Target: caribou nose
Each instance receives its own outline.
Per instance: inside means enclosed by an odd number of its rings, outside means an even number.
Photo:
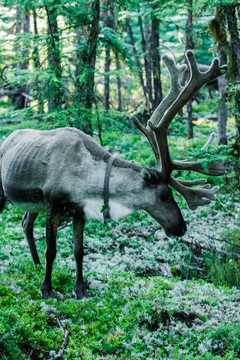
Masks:
[[[186,233],[187,229],[186,224],[184,223],[180,225],[177,225],[171,228],[172,229],[165,230],[167,236],[170,237],[181,237]]]

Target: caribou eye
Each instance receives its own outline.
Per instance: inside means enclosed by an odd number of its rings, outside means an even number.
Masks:
[[[163,201],[167,201],[171,199],[172,198],[172,194],[170,190],[169,190],[162,192],[162,194],[160,196],[161,200]]]

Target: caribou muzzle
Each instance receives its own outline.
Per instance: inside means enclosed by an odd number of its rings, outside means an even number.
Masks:
[[[183,219],[182,220],[175,224],[168,227],[164,228],[165,232],[168,237],[180,237],[184,235],[186,233],[187,229],[186,225]]]

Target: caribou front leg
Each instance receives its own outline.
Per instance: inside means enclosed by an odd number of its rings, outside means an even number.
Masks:
[[[22,224],[24,232],[25,235],[28,242],[29,248],[35,265],[40,265],[40,260],[38,255],[34,238],[33,233],[33,226],[36,219],[38,215],[38,213],[34,213],[26,212],[22,220]]]
[[[43,282],[41,286],[42,296],[43,299],[48,299],[53,298],[55,297],[53,292],[52,291],[51,277],[52,273],[52,268],[54,260],[56,256],[56,241],[58,221],[58,218],[50,206],[47,210],[46,227],[46,248],[45,252],[46,262],[45,276]]]
[[[89,296],[87,292],[84,287],[83,280],[82,268],[83,256],[83,233],[85,224],[85,220],[83,216],[79,217],[74,217],[73,220],[73,224],[74,246],[74,255],[76,263],[76,280],[74,288],[74,290],[76,294],[76,299],[80,300],[84,298],[88,298]]]

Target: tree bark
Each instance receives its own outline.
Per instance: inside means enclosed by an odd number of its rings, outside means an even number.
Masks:
[[[62,104],[63,100],[63,91],[61,82],[62,78],[61,55],[59,44],[59,36],[57,18],[57,9],[46,6],[47,17],[48,31],[48,63],[50,68],[53,72],[56,78],[49,86],[49,91],[48,102],[49,110],[60,108]]]
[[[90,30],[85,32],[84,37],[87,38],[84,45],[82,51],[80,45],[81,39],[79,29],[77,35],[77,44],[76,67],[76,73],[75,71],[76,79],[75,83],[76,89],[76,105],[78,109],[79,120],[80,122],[79,127],[84,131],[90,135],[94,134],[91,121],[91,112],[92,106],[95,100],[94,91],[94,84],[95,70],[96,56],[97,44],[99,32],[99,11],[100,13],[99,4],[99,0],[93,0],[91,8],[92,20],[90,26]],[[79,76],[84,73],[84,80],[80,81]]]
[[[21,44],[19,40],[18,34],[22,33],[21,32],[22,25],[21,12],[20,6],[21,5],[17,4],[16,11],[16,33],[17,37],[14,46],[16,57],[17,60],[20,56],[21,50]],[[20,63],[16,63],[15,66],[16,68],[20,68]]]
[[[110,50],[110,46],[106,44],[105,49],[105,65],[104,84],[104,90],[103,105],[105,110],[107,111],[109,110],[109,106],[110,86],[110,76],[109,74],[111,61]],[[111,27],[111,25],[109,17],[109,12],[110,2],[109,0],[105,0],[104,2],[103,11],[102,9],[104,27]]]
[[[192,21],[193,16],[192,13],[192,0],[188,0],[187,2],[188,10],[187,22],[186,29],[186,44],[185,51],[189,50],[190,49],[192,50],[194,47],[192,36],[192,26],[193,28]],[[192,108],[192,99],[190,99],[187,104],[187,111],[188,131],[188,139],[193,138],[194,134],[193,133],[193,127]],[[186,58],[185,59],[185,63],[187,63]]]
[[[135,65],[138,70],[138,74],[140,82],[143,92],[145,100],[146,106],[149,107],[148,100],[148,98],[146,88],[144,81],[143,76],[142,66],[139,59],[139,55],[136,48],[135,41],[133,34],[132,27],[129,19],[126,19],[126,26],[128,34],[130,38],[130,42],[132,46],[133,51],[135,60]]]
[[[226,124],[227,126],[227,109],[224,97],[225,89],[227,85],[227,83],[225,75],[221,75],[223,76],[218,77],[217,82],[218,80],[218,92],[220,100],[219,99],[218,110],[218,145],[227,145]],[[220,64],[223,65],[227,63],[227,57],[225,53],[221,44],[218,44],[218,49],[217,49],[219,60],[220,58]],[[226,34],[225,34],[223,29],[225,28],[225,20],[223,16],[222,15],[220,19],[222,31],[222,37],[226,38]]]
[[[220,99],[219,101],[218,108],[218,145],[227,145],[226,127],[227,123],[227,109],[224,98],[222,98],[225,92],[225,90],[227,83],[225,77],[226,76],[220,76],[218,79],[218,91]]]
[[[230,79],[234,82],[240,82],[240,40],[238,35],[238,31],[236,13],[236,5],[227,5],[225,8],[227,17],[228,29],[230,37],[231,46],[230,51],[230,60],[231,64],[230,75]],[[236,119],[236,125],[238,133],[235,145],[235,150],[236,148],[238,158],[240,158],[240,96],[239,91],[235,96],[236,103],[237,105],[235,117]]]
[[[121,79],[118,75],[117,77],[117,90],[118,106],[118,111],[122,111],[122,97],[121,90],[122,84]],[[116,51],[115,55],[116,61],[116,70],[119,71],[120,69],[120,63],[118,54]]]
[[[24,48],[22,52],[22,57],[25,61],[21,63],[21,69],[27,69],[29,65],[29,59],[28,61],[29,53],[29,43],[28,41],[24,41]],[[23,14],[22,21],[23,19],[23,30],[24,34],[28,34],[30,31],[30,15],[28,10],[26,8]]]
[[[159,20],[153,15],[152,21],[151,36],[151,49],[152,67],[153,79],[154,91],[153,106],[152,110],[154,111],[158,105],[162,100],[162,96],[161,75],[160,61],[159,50]],[[156,6],[156,4],[153,8],[153,10]]]
[[[93,17],[92,22],[91,29],[88,40],[88,44],[89,50],[86,63],[88,64],[89,71],[88,74],[88,80],[86,98],[86,105],[89,110],[90,108],[91,110],[94,99],[94,83],[95,71],[96,57],[97,43],[99,32],[99,17],[100,7],[99,0],[94,0],[92,4],[92,13]]]
[[[151,72],[151,64],[149,56],[149,49],[150,33],[150,29],[149,24],[145,23],[145,32],[143,28],[142,18],[140,16],[139,18],[139,24],[141,36],[141,41],[142,49],[144,56],[144,65],[146,81],[146,88],[148,99],[148,112],[151,113],[152,105],[152,91]]]
[[[30,45],[28,40],[24,39],[24,47],[22,53],[22,57],[24,60],[21,65],[21,69],[24,70],[28,69],[29,65],[29,45]],[[25,10],[23,14],[23,30],[24,34],[29,34],[30,30],[30,15],[28,9],[25,8]],[[30,105],[28,104],[30,103],[29,99],[30,85],[25,83],[21,85],[24,86],[24,93],[28,96],[24,96],[24,108],[25,108]]]
[[[117,74],[117,91],[118,107],[118,111],[122,111],[122,82],[120,76]],[[114,9],[114,2],[111,1],[109,2],[110,6],[110,12],[112,23],[112,27],[114,31],[116,27]],[[121,68],[119,56],[117,51],[115,51],[116,67],[117,73],[120,71]]]
[[[21,6],[17,4],[16,11],[16,40],[14,46],[17,61],[14,66],[14,67],[18,69],[22,69],[22,65],[20,61],[18,60],[23,58],[22,57],[23,53],[21,44],[22,44],[21,40],[21,36],[23,17],[23,13],[20,7]],[[15,85],[8,88],[8,90],[12,90],[16,94],[12,96],[10,94],[9,96],[11,100],[14,105],[14,109],[17,110],[22,109],[24,108],[26,104],[25,100],[26,100],[25,96],[22,94],[26,92],[25,85],[25,84],[20,83],[22,84]]]
[[[40,64],[40,58],[38,46],[37,42],[38,36],[37,16],[37,14],[35,10],[33,10],[33,16],[34,34],[35,36],[34,47],[32,55],[33,60],[35,69],[39,69],[41,65]],[[41,86],[42,84],[38,82],[38,78],[37,80],[37,84],[35,84],[37,90],[38,110],[39,114],[44,113],[44,102],[43,97],[41,91]]]
[[[35,42],[34,44],[33,55],[32,55],[35,67],[35,68],[39,68],[40,66],[40,59],[38,47]],[[38,37],[38,32],[37,19],[37,15],[35,10],[33,10],[33,21],[34,29],[34,33],[36,40]]]
[[[147,17],[145,17],[145,34],[144,32],[145,38],[145,42],[146,46],[145,57],[146,80],[147,90],[149,97],[149,101],[151,105],[151,111],[153,107],[152,87],[152,72],[150,54],[150,24],[148,21]]]

